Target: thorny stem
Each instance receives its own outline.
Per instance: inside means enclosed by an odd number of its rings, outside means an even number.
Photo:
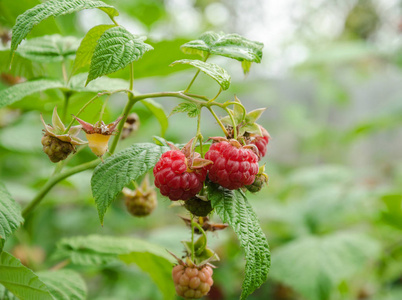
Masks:
[[[34,199],[30,202],[28,206],[23,209],[22,216],[25,218],[30,214],[43,199],[44,197],[53,187],[55,185],[62,180],[70,176],[83,171],[93,168],[98,165],[100,161],[99,159],[95,159],[95,160],[85,163],[69,169],[52,177],[51,176],[45,185],[44,185]]]
[[[200,73],[200,69],[198,69],[198,70],[192,79],[190,83],[186,89],[185,89],[184,93],[186,93],[191,87],[195,80],[199,74]],[[208,59],[209,55],[209,53],[208,53],[204,60],[204,62]]]

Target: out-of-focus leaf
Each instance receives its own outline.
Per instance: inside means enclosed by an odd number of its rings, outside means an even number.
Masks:
[[[90,65],[93,54],[98,40],[105,31],[117,25],[98,25],[89,30],[80,44],[76,54],[76,58],[74,62],[72,73],[74,73],[81,68]]]
[[[388,194],[383,196],[382,195],[381,201],[385,204],[386,208],[386,209],[382,211],[381,216],[382,214],[382,219],[388,224],[402,230],[402,194]]]
[[[118,194],[130,181],[135,180],[146,173],[149,169],[153,168],[161,155],[171,149],[168,147],[162,147],[154,144],[146,143],[141,144],[135,144],[129,148],[122,151],[106,159],[104,163],[98,165],[94,171],[91,181],[92,191],[98,211],[101,223],[103,224],[104,215],[106,211]]]
[[[0,73],[11,74],[9,75],[17,76],[28,79],[35,77],[38,77],[44,75],[44,71],[43,66],[37,63],[31,61],[22,57],[17,54],[14,57],[13,63],[10,70],[10,50],[6,48],[2,48],[0,43]]]
[[[64,61],[68,59],[74,59],[77,50],[81,39],[71,36],[67,36],[65,37],[57,34],[55,35],[50,35],[36,38],[28,40],[23,44],[19,48],[17,52],[19,55],[29,60],[41,63],[59,62]]]
[[[0,182],[0,252],[3,250],[4,243],[14,230],[19,227],[24,220],[21,215],[21,209],[20,207],[11,196],[2,182]]]
[[[44,79],[38,79],[40,80],[29,81],[21,83],[0,91],[0,108],[6,106],[24,98],[25,97],[34,93],[51,89],[57,88],[61,88],[65,85],[60,81],[56,80]]]
[[[41,281],[45,283],[50,293],[54,298],[56,300],[83,300],[87,298],[87,290],[86,285],[84,281],[79,274],[71,270],[59,270],[57,271],[45,271],[37,273]]]
[[[125,80],[121,79],[104,77],[98,79],[98,80],[90,82],[86,87],[85,83],[88,73],[81,73],[72,77],[69,83],[68,88],[74,91],[81,92],[96,92],[96,93],[104,91],[112,91],[120,89],[129,89],[129,82]]]
[[[174,259],[169,255],[165,249],[157,245],[149,243],[145,241],[133,238],[127,238],[104,236],[91,235],[91,236],[67,238],[62,240],[58,243],[58,249],[55,257],[71,259],[74,264],[86,265],[103,264],[119,259],[128,264],[133,263],[137,264],[144,272],[148,273],[161,291],[165,300],[174,299],[175,292],[173,284],[171,280],[171,269]]]
[[[272,255],[273,265],[271,271],[271,276],[280,282],[291,287],[307,299],[316,300],[322,300],[329,299],[332,291],[341,281],[352,277],[376,259],[380,253],[380,246],[378,242],[360,233],[336,233],[331,235],[321,237],[311,236],[300,238],[275,249]]]
[[[158,103],[151,99],[145,99],[140,102],[152,112],[159,122],[161,126],[161,136],[163,137],[168,127],[168,119],[162,106]]]
[[[0,283],[0,299],[5,300],[20,300],[16,297],[9,291],[3,286]]]
[[[227,90],[229,88],[231,79],[230,75],[228,74],[226,70],[215,64],[205,62],[198,60],[194,60],[182,59],[184,60],[179,60],[172,63],[171,66],[173,66],[177,64],[185,64],[193,66],[197,68],[207,75],[214,79],[221,87],[223,90]]]
[[[14,52],[22,41],[28,34],[34,26],[51,16],[56,17],[86,9],[94,8],[98,8],[107,13],[110,17],[114,17],[118,15],[117,9],[101,1],[95,0],[50,0],[34,7],[26,11],[17,18],[16,23],[12,30],[11,52]]]
[[[262,58],[262,52],[263,44],[259,42],[249,40],[237,34],[232,34],[218,33],[209,31],[204,33],[196,40],[191,41],[181,46],[182,51],[187,54],[198,54],[205,58],[209,54],[220,55],[241,61],[244,73],[248,73],[252,61],[253,62],[260,63]]]
[[[164,2],[159,0],[138,0],[134,1],[128,0],[119,0],[119,8],[127,14],[134,17],[138,20],[145,25],[149,27],[156,22],[162,18],[167,14],[165,9]]]
[[[117,71],[124,68],[131,63],[139,59],[148,51],[153,49],[151,46],[143,42],[145,38],[141,37],[135,36],[125,29],[124,27],[119,26],[108,29],[104,32],[98,40],[97,44],[94,51],[91,62],[89,72],[87,83],[97,78]]]
[[[20,261],[7,252],[2,252],[0,255],[0,283],[16,296],[21,299],[40,300],[54,300],[49,291],[47,287],[39,278],[33,271],[22,265]]]

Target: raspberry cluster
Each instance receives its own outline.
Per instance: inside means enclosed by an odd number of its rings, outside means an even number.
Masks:
[[[193,170],[189,168],[185,154],[178,150],[171,150],[164,153],[153,169],[153,173],[155,178],[155,186],[159,188],[162,195],[169,197],[169,199],[174,201],[179,200],[187,200],[195,196],[202,188],[207,175],[207,170],[204,168]]]
[[[213,271],[210,266],[206,265],[199,267],[194,266],[192,267],[179,264],[172,269],[172,275],[175,286],[176,291],[179,296],[192,299],[198,299],[208,294],[213,283],[212,274],[213,276]]]

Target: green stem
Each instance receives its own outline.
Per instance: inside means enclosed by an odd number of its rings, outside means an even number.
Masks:
[[[221,93],[222,92],[222,88],[220,88],[216,96],[208,101],[208,102],[212,102],[216,100]]]
[[[207,106],[209,107],[207,107],[208,109],[214,117],[220,126],[226,137],[227,135],[228,137],[228,133],[225,127],[220,120],[211,107]]]
[[[62,62],[62,70],[63,78],[66,85],[68,82],[68,77],[66,67],[66,63],[64,59]]]
[[[195,255],[194,238],[194,225],[195,223],[193,219],[194,219],[194,217],[191,213],[191,258],[194,263],[195,261]]]
[[[83,171],[93,168],[99,164],[100,160],[98,159],[85,163],[69,169],[61,173],[59,173],[54,176],[50,177],[46,184],[42,188],[32,201],[28,205],[28,206],[23,209],[22,216],[25,218],[36,208],[51,189],[55,185],[62,180],[70,176]]]
[[[190,83],[186,89],[185,89],[184,93],[186,93],[191,87],[195,80],[199,74],[201,70],[199,68],[198,70],[192,79]],[[208,58],[209,56],[209,52],[203,61],[205,62]]]
[[[246,117],[246,113],[247,113],[245,108],[241,103],[233,101],[234,102],[228,102],[224,103],[223,107],[226,107],[230,105],[235,105],[239,106],[242,110],[243,112],[242,117],[242,121],[244,121]]]
[[[174,97],[183,99],[188,101],[191,102],[202,105],[204,102],[199,101],[195,99],[190,96],[185,94],[182,92],[156,92],[158,93],[153,93],[143,94],[137,95],[133,97],[133,100],[137,101],[142,100],[147,98],[151,98],[170,97]]]
[[[110,94],[106,99],[102,107],[100,114],[99,121],[99,123],[100,125],[103,119],[104,112],[107,104],[111,96]]]
[[[183,92],[185,95],[195,98],[201,99],[205,101],[209,101],[210,99],[208,97],[201,95],[195,94],[184,92]]]
[[[113,139],[112,144],[108,151],[109,155],[113,154],[116,148],[120,138],[120,136],[123,130],[124,125],[131,110],[134,105],[138,100],[135,100],[135,97],[131,94],[129,94],[128,98],[129,98],[123,111],[123,117],[121,121],[119,123],[117,129],[116,134]]]
[[[67,111],[68,110],[69,100],[72,94],[71,92],[65,92],[64,95],[64,103],[63,108],[62,121],[64,122],[66,121]]]
[[[232,113],[227,107],[223,107],[228,114],[231,120],[233,127],[233,138],[236,139],[237,139],[237,126],[234,118]]]

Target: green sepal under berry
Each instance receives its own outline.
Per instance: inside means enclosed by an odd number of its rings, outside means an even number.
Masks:
[[[207,247],[207,242],[206,235],[201,235],[198,239],[194,244],[194,261],[192,258],[192,245],[191,241],[182,241],[182,242],[185,247],[187,254],[188,259],[191,260],[192,263],[197,266],[201,266],[214,261],[219,261],[219,257],[218,256],[212,249],[208,248]]]

